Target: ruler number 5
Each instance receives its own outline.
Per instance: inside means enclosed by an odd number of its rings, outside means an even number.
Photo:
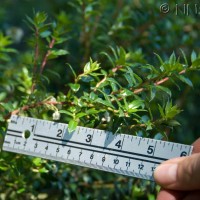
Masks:
[[[149,154],[153,154],[154,152],[154,146],[152,146],[150,145],[147,150],[148,155]]]

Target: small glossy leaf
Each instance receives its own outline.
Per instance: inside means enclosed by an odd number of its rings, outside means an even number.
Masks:
[[[49,31],[43,31],[45,32],[41,32],[40,35],[42,38],[45,38],[50,36],[51,34],[51,32]]]
[[[160,63],[162,66],[164,62],[160,56],[156,53],[154,53],[160,62]]]
[[[109,101],[103,100],[100,98],[99,98],[94,101],[109,107],[114,108],[114,107]]]
[[[169,95],[171,98],[171,90],[166,87],[159,85],[158,85],[155,87],[163,91]]]
[[[169,120],[167,123],[168,125],[173,126],[180,126],[180,123],[178,121],[174,120]]]
[[[197,55],[195,51],[193,51],[191,55],[191,61],[193,62],[197,59]]]
[[[71,112],[64,110],[59,110],[59,113],[68,115],[72,117],[73,117],[73,114]]]
[[[42,159],[40,158],[34,158],[33,160],[33,164],[38,167],[39,166],[41,165]]]
[[[143,107],[144,106],[144,102],[141,100],[136,100],[132,101],[132,102],[128,104],[128,108],[131,109],[136,109],[140,107]]]
[[[158,103],[158,107],[161,117],[164,118],[165,118],[164,110]]]
[[[157,91],[155,86],[151,86],[150,89],[150,101],[151,101],[155,98],[156,94]]]
[[[72,121],[69,121],[68,128],[69,133],[70,133],[76,130],[77,126],[78,126],[78,122],[74,120],[70,120]]]
[[[75,92],[77,92],[80,88],[80,84],[74,84],[70,83],[69,85],[71,89]]]
[[[182,75],[178,75],[178,77],[181,81],[185,83],[191,87],[193,87],[193,85],[190,79]]]
[[[53,59],[54,59],[60,56],[67,55],[69,52],[66,50],[61,49],[57,50],[51,50],[48,56],[48,60]]]

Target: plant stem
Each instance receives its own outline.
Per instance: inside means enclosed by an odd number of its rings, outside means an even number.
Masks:
[[[160,80],[155,82],[154,84],[155,86],[160,85],[164,83],[169,80],[170,77],[166,77]],[[133,93],[136,94],[140,93],[146,89],[143,87],[141,88],[140,88],[133,90]],[[183,74],[187,72],[186,71],[185,69],[181,71],[180,70],[179,74]]]
[[[40,75],[41,75],[47,63],[48,56],[49,56],[51,51],[49,50],[48,50],[43,59],[42,64],[40,68]],[[49,45],[49,49],[52,49],[55,43],[55,39],[53,38],[50,43]]]
[[[35,34],[35,38],[36,42],[35,47],[34,59],[33,64],[34,62],[33,67],[33,74],[32,81],[31,92],[32,94],[35,89],[35,84],[36,86],[35,80],[36,82],[35,78],[36,80],[37,67],[37,63],[39,55],[39,42],[38,44],[39,37],[39,33],[37,28],[36,27]]]
[[[6,120],[12,115],[18,115],[20,111],[26,111],[32,108],[34,108],[45,105],[45,104],[48,105],[62,105],[66,104],[73,105],[73,103],[71,102],[64,102],[48,101],[43,101],[35,103],[29,105],[25,105],[22,107],[11,112],[3,118]]]

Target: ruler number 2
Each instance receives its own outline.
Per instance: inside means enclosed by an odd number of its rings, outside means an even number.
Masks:
[[[62,130],[60,129],[58,129],[57,137],[62,137]]]

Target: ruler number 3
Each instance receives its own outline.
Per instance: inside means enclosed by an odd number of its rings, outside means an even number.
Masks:
[[[88,133],[87,138],[85,141],[89,143],[92,141],[92,136],[93,135],[89,134]]]

